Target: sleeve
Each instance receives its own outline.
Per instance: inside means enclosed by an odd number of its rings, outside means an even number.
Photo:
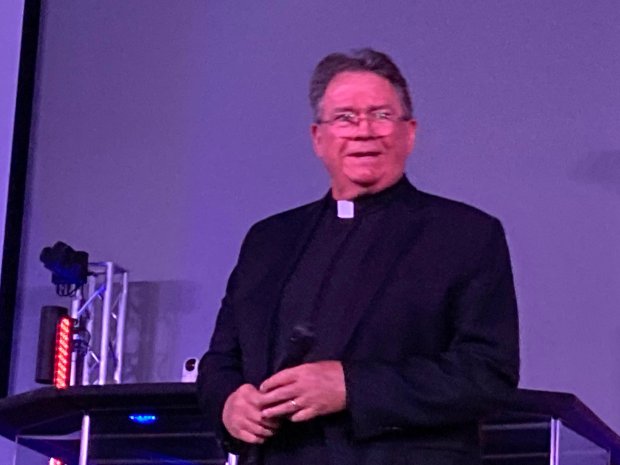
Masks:
[[[476,421],[497,408],[514,390],[518,382],[519,362],[518,320],[515,293],[508,249],[501,224],[494,218],[482,250],[478,252],[477,263],[465,277],[452,288],[448,301],[453,319],[454,335],[446,351],[435,357],[412,356],[400,363],[391,364],[379,362],[343,361],[347,394],[347,407],[352,419],[354,436],[358,439],[366,439],[391,431],[400,431],[422,427],[435,427]]]
[[[247,247],[249,232],[241,248],[238,262],[229,278],[224,299],[218,313],[214,330],[208,350],[200,360],[196,385],[199,405],[204,413],[208,424],[214,426],[216,435],[225,450],[234,453],[239,453],[244,443],[229,435],[222,421],[222,411],[228,396],[244,383],[241,352],[238,335],[238,328],[235,321],[234,302],[234,296],[238,289],[244,252]]]

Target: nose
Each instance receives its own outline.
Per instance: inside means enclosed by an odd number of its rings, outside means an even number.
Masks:
[[[355,138],[371,138],[378,137],[374,130],[371,119],[366,115],[360,115],[358,122],[356,126],[356,131]]]

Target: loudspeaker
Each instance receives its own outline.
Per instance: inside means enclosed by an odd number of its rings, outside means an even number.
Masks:
[[[181,382],[195,382],[197,377],[198,365],[198,359],[193,357],[192,358],[188,358],[184,361]]]
[[[43,384],[53,384],[54,374],[54,361],[56,345],[56,327],[60,317],[68,315],[69,311],[67,308],[56,306],[45,306],[41,308],[39,335],[35,375],[35,382]]]

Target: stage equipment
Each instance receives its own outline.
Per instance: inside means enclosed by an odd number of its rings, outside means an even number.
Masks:
[[[58,319],[56,327],[55,353],[54,360],[54,372],[53,383],[56,388],[60,389],[64,389],[68,387],[70,380],[70,367],[72,340],[74,321],[65,315]]]
[[[68,316],[69,311],[66,307],[52,306],[45,306],[41,308],[39,334],[36,364],[35,375],[35,382],[43,384],[53,384],[54,380],[54,366],[57,347],[57,326],[59,319],[63,316]]]
[[[72,302],[71,315],[78,323],[74,342],[75,346],[72,367],[72,385],[122,383],[122,358],[124,339],[125,320],[128,292],[128,271],[111,262],[89,263],[89,276],[84,290],[78,290]]]
[[[52,281],[59,296],[72,296],[71,306],[68,317],[57,312],[54,336],[53,382],[57,388],[63,389],[69,386],[119,384],[122,380],[122,360],[128,289],[128,271],[111,262],[88,263],[88,254],[83,251],[76,251],[65,243],[57,242],[54,246],[43,249],[40,257],[46,268],[52,271]],[[86,465],[88,455],[91,418],[86,412],[82,417],[80,437],[79,465]],[[40,347],[38,358],[44,359],[41,363],[41,374],[37,368],[37,382],[49,382],[49,346]],[[41,335],[47,344],[53,323],[41,320]],[[48,319],[54,319],[51,311]]]
[[[135,423],[139,424],[146,425],[154,423],[158,420],[157,416],[153,414],[131,414],[127,417]]]
[[[128,274],[126,270],[111,262],[88,263],[86,271],[76,271],[68,257],[89,256],[84,252],[75,252],[71,247],[59,242],[52,248],[47,248],[41,253],[47,268],[53,270],[53,281],[57,286],[72,285],[72,299],[70,311],[62,307],[43,307],[41,316],[36,374],[35,378],[37,382],[51,384],[53,377],[54,364],[53,358],[59,346],[55,344],[56,332],[56,325],[61,317],[67,315],[72,319],[70,349],[70,385],[80,385],[120,383],[122,375],[122,360],[125,318],[128,292]],[[67,266],[63,272],[60,265]],[[64,287],[61,295],[66,295]]]
[[[52,283],[56,285],[56,291],[59,296],[74,296],[76,291],[87,282],[88,270],[88,253],[75,250],[64,242],[58,241],[51,247],[46,247],[41,251],[40,258],[46,268],[52,272]]]
[[[183,367],[181,379],[182,382],[195,382],[197,378],[198,368],[198,359],[194,357],[186,359],[183,364]]]

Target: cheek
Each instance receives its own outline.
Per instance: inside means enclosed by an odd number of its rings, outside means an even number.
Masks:
[[[411,149],[411,145],[408,138],[404,137],[392,139],[388,150],[392,153],[392,158],[394,162],[400,164],[404,164],[409,155]]]
[[[317,152],[319,157],[323,159],[325,163],[333,164],[338,163],[344,150],[345,142],[339,139],[332,137],[325,137],[320,141]]]

